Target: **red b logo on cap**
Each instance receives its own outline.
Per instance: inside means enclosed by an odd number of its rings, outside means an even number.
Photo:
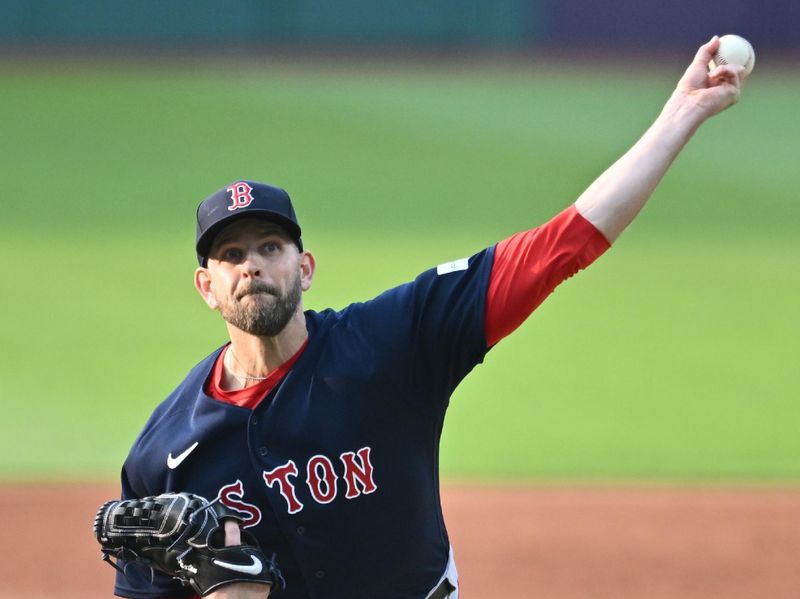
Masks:
[[[237,209],[247,207],[254,199],[251,193],[253,188],[245,182],[237,182],[227,187],[226,189],[231,195],[231,205],[227,207],[229,211],[233,211]]]

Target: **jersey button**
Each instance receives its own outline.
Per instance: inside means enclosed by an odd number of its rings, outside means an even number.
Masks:
[[[251,419],[251,424],[253,425],[257,425],[258,423],[258,417],[256,416],[252,416]]]
[[[258,451],[261,456],[266,456],[268,453],[268,449],[264,446],[260,446],[262,447],[259,447]]]
[[[297,534],[299,535],[303,535],[305,532],[305,527],[301,526],[298,526],[296,530]]]
[[[323,570],[319,570],[315,573],[315,577],[318,579],[322,579],[325,575],[325,573]]]

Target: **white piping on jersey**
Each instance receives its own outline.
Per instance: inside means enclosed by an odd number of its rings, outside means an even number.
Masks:
[[[448,561],[445,572],[433,588],[430,590],[425,599],[429,599],[432,594],[446,578],[455,589],[445,599],[458,599],[459,595],[458,580],[458,574],[454,558],[452,546],[450,546],[449,551]]]

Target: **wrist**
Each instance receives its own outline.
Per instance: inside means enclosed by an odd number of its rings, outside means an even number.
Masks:
[[[685,93],[676,91],[670,98],[664,106],[656,122],[676,134],[684,136],[688,139],[694,134],[699,127],[708,117],[701,107],[691,101]]]

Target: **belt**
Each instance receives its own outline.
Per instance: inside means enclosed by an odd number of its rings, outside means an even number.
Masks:
[[[440,584],[433,592],[429,597],[429,599],[446,599],[450,593],[454,588],[446,578]]]

